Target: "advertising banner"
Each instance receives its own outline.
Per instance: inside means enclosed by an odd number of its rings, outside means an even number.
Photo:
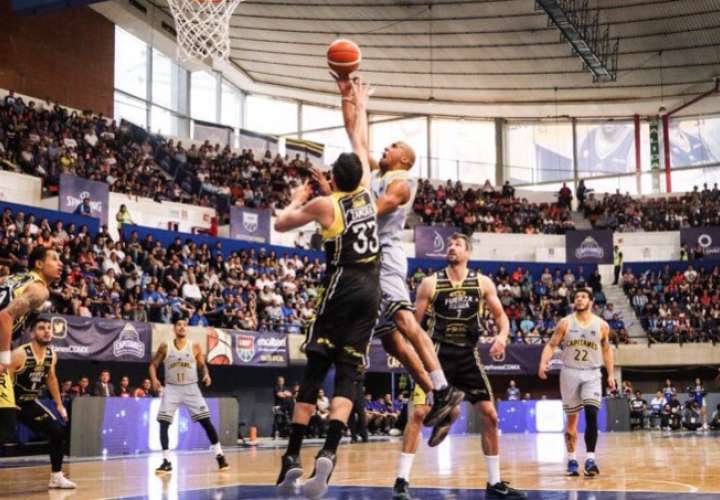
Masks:
[[[271,210],[267,209],[255,209],[232,206],[230,212],[230,238],[264,244],[270,244]]]
[[[720,258],[720,228],[716,227],[698,227],[696,228],[683,228],[680,230],[681,244],[686,244],[689,249],[699,246],[703,249],[705,258]]]
[[[65,174],[61,174],[60,178],[59,199],[59,211],[66,213],[72,213],[82,215],[88,215],[100,219],[103,224],[107,224],[108,216],[109,186],[103,182],[92,181],[72,175]],[[89,199],[90,213],[84,213],[79,207],[85,199]]]
[[[369,352],[368,367],[368,372],[393,373],[400,373],[405,372],[405,370],[401,363],[395,358],[386,353],[380,340],[376,340],[371,343]]]
[[[284,367],[288,365],[288,350],[287,337],[285,333],[266,332],[232,331],[215,328],[210,330],[207,340],[207,364],[222,365],[277,367]]]
[[[566,242],[566,258],[568,263],[581,264],[611,264],[613,257],[613,239],[611,230],[589,230],[587,231],[568,231],[565,236]]]
[[[59,359],[134,362],[149,362],[151,357],[151,325],[147,323],[59,315],[42,315],[50,320],[54,338],[51,344]],[[30,331],[25,331],[23,335],[23,342],[30,342]]]
[[[451,226],[425,226],[419,225],[415,227],[415,258],[420,259],[426,258],[433,259],[445,259],[447,251],[447,241],[453,234],[459,232],[458,228]]]

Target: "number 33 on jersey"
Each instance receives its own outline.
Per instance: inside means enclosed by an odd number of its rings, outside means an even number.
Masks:
[[[347,193],[336,192],[331,195],[335,213],[332,226],[323,231],[324,243],[327,261],[330,266],[337,267],[359,263],[366,263],[371,262],[379,258],[380,245],[377,230],[377,219],[375,207],[369,191],[362,187],[354,191]]]

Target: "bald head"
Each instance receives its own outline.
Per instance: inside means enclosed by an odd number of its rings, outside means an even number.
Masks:
[[[383,155],[379,163],[380,167],[383,171],[394,170],[410,170],[414,165],[416,158],[415,153],[410,145],[402,141],[398,141],[385,148]]]

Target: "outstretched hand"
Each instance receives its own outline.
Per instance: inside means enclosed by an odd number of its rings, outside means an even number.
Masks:
[[[371,95],[374,93],[375,89],[369,83],[365,83],[360,76],[357,76],[352,79],[351,83],[352,87],[352,93],[353,99],[357,107],[358,106],[367,107],[367,104]]]
[[[335,81],[342,97],[350,99],[352,96],[353,87],[348,75],[346,74],[340,74],[330,70],[329,74]]]

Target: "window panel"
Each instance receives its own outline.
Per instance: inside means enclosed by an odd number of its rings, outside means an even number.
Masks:
[[[200,120],[217,123],[217,79],[215,75],[204,71],[200,71],[191,73],[191,117]]]
[[[323,162],[327,165],[331,165],[341,153],[353,151],[351,145],[344,127],[342,128],[336,128],[319,132],[303,134],[303,139],[317,142],[325,145]]]
[[[630,173],[636,171],[635,151],[634,122],[607,122],[596,124],[577,124],[578,156],[577,160],[578,168],[578,174],[580,178]]]
[[[153,63],[152,102],[169,109],[183,114],[186,113],[187,87],[187,72],[170,58],[153,48]]]
[[[126,120],[136,125],[146,128],[147,126],[147,106],[143,101],[125,95],[119,92],[115,92],[114,99],[114,111],[115,119],[119,121],[122,119]]]
[[[507,124],[506,129],[506,168],[505,177],[513,184],[535,183],[555,180],[572,179],[573,175],[572,127],[570,123],[537,123],[533,124]]]
[[[116,26],[115,31],[115,88],[143,99],[147,99],[148,69],[148,61],[149,53],[147,44],[124,30]]]
[[[302,105],[302,131],[324,128],[335,127],[340,127],[344,126],[342,113],[339,109],[335,109],[308,105]]]
[[[432,141],[431,178],[441,180],[462,180],[463,182],[481,184],[490,179],[494,184],[496,159],[495,142],[495,128],[493,122],[453,119],[431,119],[432,126],[431,137]]]
[[[246,99],[246,128],[255,132],[278,135],[296,132],[298,127],[297,121],[298,107],[297,103],[255,95],[248,95]]]
[[[720,162],[720,116],[708,116],[700,118],[691,118],[669,119],[669,129],[671,166],[674,168]]]
[[[241,128],[242,124],[242,94],[239,89],[223,81],[221,90],[222,94],[221,113],[221,123],[236,128]]]

